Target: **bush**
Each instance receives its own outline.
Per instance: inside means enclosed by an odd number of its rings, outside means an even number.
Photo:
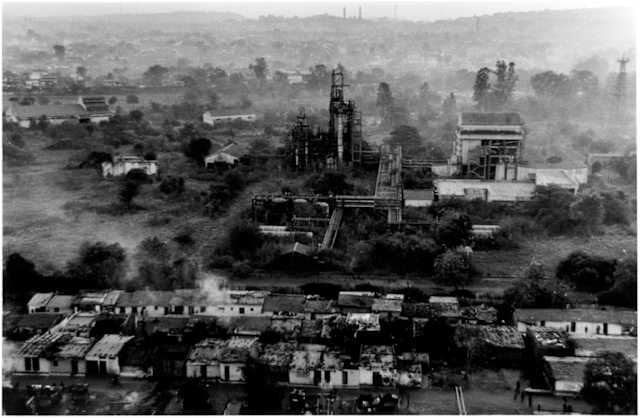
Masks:
[[[252,267],[251,266],[248,261],[239,261],[241,262],[237,262],[233,263],[232,268],[232,274],[236,277],[240,278],[244,278],[249,277],[249,276],[253,271]]]
[[[438,256],[435,261],[434,268],[436,280],[443,284],[452,286],[456,289],[463,287],[471,282],[471,278],[472,268],[469,260],[465,255],[448,250],[448,251]]]
[[[565,308],[571,302],[567,296],[568,289],[557,282],[548,282],[524,279],[504,291],[504,301],[507,306],[511,306],[515,308],[538,308],[542,309],[549,308]]]
[[[566,258],[559,263],[556,272],[556,276],[560,279],[570,283],[580,290],[599,292],[608,289],[611,285],[613,281],[613,275],[616,263],[615,260],[609,260],[601,257],[589,255],[580,251],[572,253]]]
[[[211,257],[209,263],[209,267],[213,268],[226,269],[231,268],[235,261],[233,257],[228,255],[215,255]]]
[[[226,241],[226,247],[224,252],[229,254],[238,259],[252,259],[256,252],[262,245],[264,238],[255,224],[245,221],[241,221],[230,228]]]
[[[449,248],[454,248],[460,245],[466,244],[470,240],[472,225],[468,215],[459,212],[451,211],[447,211],[438,221],[435,228],[436,241],[443,244]]]
[[[603,223],[609,225],[616,224],[625,225],[629,225],[630,222],[629,217],[629,211],[625,202],[624,196],[617,196],[611,193],[602,195],[602,200],[604,212]]]
[[[159,186],[160,191],[165,194],[180,194],[184,192],[185,188],[185,181],[183,177],[175,177],[169,176],[164,178],[163,178]]]
[[[126,96],[126,102],[129,104],[137,104],[139,103],[139,99],[138,96],[131,94]]]

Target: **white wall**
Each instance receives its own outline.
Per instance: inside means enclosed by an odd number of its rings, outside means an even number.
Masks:
[[[619,324],[607,324],[608,329],[606,334],[604,334],[604,323],[582,322],[575,322],[575,331],[571,331],[571,321],[544,321],[544,325],[542,325],[541,321],[536,321],[532,326],[544,326],[566,331],[571,335],[578,336],[588,336],[607,335],[618,336],[623,334],[623,327]],[[517,326],[519,331],[525,332],[529,324],[519,321]]]
[[[535,189],[535,184],[531,182],[502,182],[459,179],[435,179],[434,184],[437,189],[440,198],[447,197],[465,197],[465,189],[487,190],[487,201],[513,201],[526,199],[530,199]]]

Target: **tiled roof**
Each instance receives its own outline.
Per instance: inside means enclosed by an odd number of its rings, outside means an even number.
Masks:
[[[54,295],[55,294],[51,292],[49,293],[37,293],[32,296],[28,303],[28,306],[37,308],[44,307]]]
[[[631,310],[605,309],[588,309],[517,309],[514,313],[514,318],[518,321],[529,323],[540,321],[581,322],[602,323],[630,325],[636,326],[637,321],[637,312]]]
[[[272,312],[277,313],[281,312],[290,313],[300,313],[304,312],[305,296],[303,295],[277,294],[266,296],[263,306],[263,312]]]
[[[601,337],[573,338],[575,345],[575,355],[580,357],[585,356],[590,357],[597,356],[604,352],[617,352],[622,353],[633,359],[637,359],[637,338],[633,337],[625,337],[603,336]]]
[[[55,356],[61,358],[83,358],[87,354],[91,347],[93,343],[93,339],[89,338],[79,337],[75,336],[64,344],[60,346]]]
[[[343,292],[345,291],[339,293],[338,304],[341,307],[361,308],[366,309],[370,309],[374,302],[375,294],[372,292]]]
[[[267,345],[262,348],[259,358],[262,362],[270,366],[280,367],[289,366],[293,358],[293,354],[296,349],[295,343],[287,342],[278,342],[280,343]]]
[[[102,337],[89,351],[86,355],[87,358],[114,358],[118,355],[128,341],[133,340],[133,336],[124,336],[113,334],[107,334]]]
[[[496,347],[524,349],[524,341],[522,335],[515,326],[501,326],[479,325],[470,325],[464,324],[456,327],[454,338],[459,346],[466,346],[478,342],[482,342]]]
[[[75,117],[87,114],[83,107],[77,104],[51,104],[48,105],[12,106],[12,112],[19,118],[24,119],[33,118],[37,119],[44,115],[48,117]]]
[[[321,314],[326,313],[334,313],[338,311],[337,307],[335,307],[335,300],[306,300],[304,306],[304,313],[319,313]]]
[[[54,295],[49,301],[46,305],[47,309],[51,309],[55,308],[66,309],[71,308],[72,305],[75,299],[75,296],[67,295]]]
[[[20,314],[12,316],[11,320],[6,322],[4,330],[6,331],[11,328],[17,328],[32,329],[45,330],[50,328],[61,321],[64,317],[63,315],[54,313],[34,313],[30,314],[26,314],[22,315]]]
[[[44,357],[49,358],[56,350],[58,344],[68,341],[71,337],[65,334],[47,332],[36,336],[35,336],[26,341],[17,352],[16,354],[20,356],[39,357]]]

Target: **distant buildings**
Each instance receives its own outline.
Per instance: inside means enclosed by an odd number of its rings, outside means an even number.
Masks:
[[[6,120],[10,122],[18,123],[20,127],[28,128],[41,119],[45,120],[49,123],[55,125],[61,124],[65,122],[74,123],[98,123],[103,121],[107,121],[113,116],[113,112],[109,108],[104,97],[80,97],[76,104],[19,105],[15,102],[6,110],[5,115]]]
[[[242,114],[229,114],[225,115],[219,114],[215,114],[211,111],[208,111],[203,114],[202,119],[204,123],[214,126],[227,123],[236,122],[244,122],[251,123],[255,122],[257,118],[256,114],[252,113]]]
[[[156,175],[158,172],[158,160],[147,160],[141,157],[133,156],[117,156],[110,162],[102,162],[102,173],[103,177],[114,177],[123,176],[134,170],[140,170],[150,176]]]
[[[524,332],[528,326],[538,326],[549,327],[564,330],[573,336],[620,335],[637,335],[637,316],[635,311],[627,310],[570,309],[517,309],[514,314],[514,319],[520,331]]]

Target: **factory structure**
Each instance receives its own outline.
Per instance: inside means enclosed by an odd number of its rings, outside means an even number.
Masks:
[[[344,74],[338,70],[333,70],[331,77],[332,82],[331,87],[329,109],[330,116],[329,120],[328,131],[321,132],[311,128],[303,111],[298,115],[297,120],[289,135],[289,145],[290,149],[288,165],[296,171],[315,170],[324,168],[333,169],[341,169],[347,166],[361,164],[363,156],[362,125],[360,112],[357,108],[354,100],[345,100],[344,95]]]

